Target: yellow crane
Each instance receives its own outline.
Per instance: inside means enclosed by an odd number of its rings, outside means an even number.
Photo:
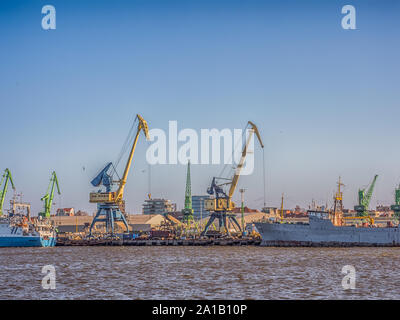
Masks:
[[[223,226],[229,236],[230,233],[227,226],[228,220],[231,220],[238,229],[242,231],[240,226],[235,216],[232,212],[236,205],[232,201],[232,197],[236,189],[239,179],[247,154],[250,142],[255,132],[255,134],[262,148],[264,147],[258,128],[252,121],[248,121],[247,127],[248,125],[250,128],[248,136],[242,152],[241,158],[236,168],[232,179],[221,178],[213,177],[211,185],[207,190],[207,193],[214,196],[214,198],[205,200],[205,209],[211,212],[210,217],[201,235],[206,235],[208,229],[215,219],[218,219],[220,228]],[[227,194],[223,189],[223,185],[231,185]],[[226,182],[218,183],[219,180],[223,180]]]
[[[114,181],[112,175],[108,173],[109,169],[114,166],[110,161],[105,167],[91,182],[92,185],[96,187],[102,185],[106,188],[106,192],[99,191],[90,193],[90,203],[98,203],[98,208],[97,213],[90,227],[90,231],[89,236],[91,236],[93,226],[98,222],[105,222],[106,226],[106,232],[114,234],[114,223],[119,221],[123,222],[128,232],[129,228],[124,215],[121,210],[124,204],[123,198],[124,190],[139,136],[141,131],[144,133],[146,140],[149,140],[149,134],[147,122],[138,114],[135,119],[138,123],[136,134],[130,152],[124,171],[122,178],[118,180]],[[119,185],[117,191],[112,191],[112,186],[115,184]]]
[[[350,216],[341,218],[344,220],[367,220],[371,226],[372,225],[374,224],[374,220],[371,216],[367,215],[369,216],[362,216],[348,217]]]

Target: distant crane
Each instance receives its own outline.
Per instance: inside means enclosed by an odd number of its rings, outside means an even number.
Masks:
[[[58,194],[61,194],[60,191],[57,177],[55,171],[53,171],[51,175],[50,181],[46,194],[40,199],[45,202],[44,203],[44,211],[38,214],[42,217],[45,218],[49,218],[51,215],[51,209],[53,201],[55,188],[56,186]]]
[[[142,130],[147,140],[150,140],[147,122],[138,114],[134,120],[138,122],[137,130],[125,168],[122,178],[116,181],[113,180],[112,174],[107,173],[113,165],[110,161],[105,167],[91,182],[92,185],[96,187],[102,185],[106,188],[106,192],[94,192],[90,193],[90,203],[97,203],[98,207],[96,215],[93,220],[89,232],[90,237],[92,234],[92,229],[97,222],[105,222],[106,226],[106,231],[113,236],[114,234],[114,221],[122,221],[129,232],[129,227],[124,215],[121,211],[124,202],[123,201],[124,190],[138,139],[140,133]],[[112,191],[112,186],[115,184],[119,185],[117,191]]]
[[[264,148],[257,126],[249,120],[247,126],[251,127],[248,137],[243,149],[241,158],[233,176],[232,179],[213,177],[210,187],[207,189],[207,193],[214,196],[214,198],[205,200],[205,209],[211,212],[210,217],[201,235],[203,236],[207,234],[208,229],[215,219],[218,219],[219,223],[219,228],[224,227],[227,234],[230,235],[227,223],[229,219],[238,227],[239,231],[243,232],[233,212],[232,212],[236,205],[232,201],[232,197],[237,186],[241,171],[243,167],[251,139],[255,133],[262,148]],[[223,185],[230,185],[228,193],[224,192]],[[218,180],[224,180],[221,182]]]
[[[368,209],[371,199],[375,185],[378,175],[375,175],[367,191],[366,188],[363,189],[359,189],[358,194],[358,205],[354,206],[354,210],[357,212],[357,216],[368,216]]]
[[[400,184],[399,187],[395,189],[395,204],[391,206],[391,210],[395,211],[394,212],[395,217],[398,219],[400,218]]]
[[[190,161],[189,160],[187,167],[186,187],[185,192],[185,206],[183,210],[182,209],[183,217],[183,222],[188,225],[192,223],[194,221],[193,214],[192,204],[191,185],[190,165]]]
[[[8,190],[8,184],[10,181],[13,189],[14,191],[15,189],[15,187],[13,182],[11,173],[9,169],[5,169],[5,170],[0,183],[0,188],[3,186],[2,189],[0,189],[0,216],[4,215],[3,214],[3,207],[6,194]],[[4,186],[3,184],[4,182]]]

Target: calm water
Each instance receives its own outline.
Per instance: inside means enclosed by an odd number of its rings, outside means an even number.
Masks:
[[[273,248],[251,247],[58,247],[54,248],[0,248],[0,299],[400,299],[400,248]],[[56,290],[42,290],[42,266],[52,264],[56,269]],[[343,265],[353,265],[356,269],[356,290],[343,290],[341,283],[344,276],[341,272]]]

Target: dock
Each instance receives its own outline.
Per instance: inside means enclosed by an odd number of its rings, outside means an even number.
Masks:
[[[261,244],[261,240],[255,239],[167,239],[163,240],[147,239],[143,240],[139,239],[130,240],[114,239],[86,239],[78,240],[62,239],[58,239],[56,246],[257,246]]]

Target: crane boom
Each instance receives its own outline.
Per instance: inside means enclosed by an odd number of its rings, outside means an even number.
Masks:
[[[246,143],[242,152],[242,155],[239,163],[235,171],[234,177],[233,177],[230,189],[228,195],[231,199],[237,186],[241,171],[246,157],[249,144],[253,135],[253,133],[256,133],[256,135],[259,141],[262,148],[264,148],[264,146],[260,135],[257,127],[253,122],[249,121],[248,120],[248,125],[252,126],[251,127]]]
[[[90,182],[94,186],[98,186],[101,184],[106,187],[106,192],[94,192],[90,193],[90,202],[95,203],[112,203],[121,204],[123,200],[124,189],[126,184],[128,175],[137,143],[140,132],[143,131],[147,140],[149,140],[149,134],[147,122],[137,113],[136,119],[138,120],[138,125],[137,130],[131,150],[126,164],[122,178],[119,181],[113,181],[111,175],[106,172],[111,168],[112,164],[110,161],[105,168]],[[119,184],[117,191],[112,191],[111,188],[114,183],[115,182]]]
[[[358,194],[358,198],[359,202],[357,206],[354,207],[355,211],[357,211],[358,215],[361,216],[367,216],[368,214],[368,209],[372,196],[378,175],[375,175],[367,191],[365,190],[367,189],[359,189]]]
[[[375,175],[373,180],[368,190],[366,195],[364,204],[368,210],[368,208],[369,204],[372,197],[372,195],[376,182],[378,175]]]
[[[147,140],[149,140],[149,134],[147,122],[138,114],[137,113],[138,125],[137,132],[130,153],[124,172],[122,179],[121,178],[120,183],[116,196],[116,202],[122,201],[125,186],[127,179],[128,174],[130,169],[133,157],[137,143],[140,132],[141,131],[143,131]]]
[[[39,214],[43,217],[49,218],[50,216],[53,201],[55,188],[56,186],[58,194],[61,194],[60,191],[57,177],[55,171],[53,171],[51,175],[50,181],[46,194],[40,199],[45,202],[44,203],[44,212],[43,212]]]
[[[8,190],[8,184],[10,181],[13,189],[14,191],[15,189],[15,187],[13,182],[11,173],[9,169],[5,169],[5,170],[0,183],[0,187],[4,184],[3,188],[0,192],[0,216],[4,215],[3,214],[3,207],[6,194]]]

